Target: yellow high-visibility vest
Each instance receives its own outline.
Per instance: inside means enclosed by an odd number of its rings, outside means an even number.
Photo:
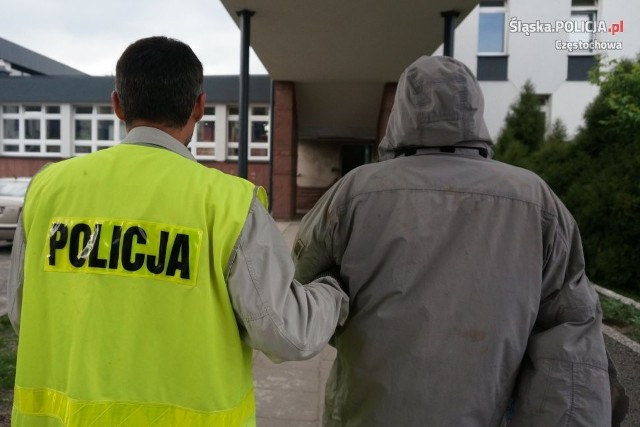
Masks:
[[[225,280],[233,247],[246,220],[255,191],[263,205],[266,201],[264,190],[244,180],[205,167],[165,149],[126,144],[46,167],[32,180],[23,211],[26,244],[23,299],[12,426],[159,426],[255,426],[255,406],[252,379],[252,351],[241,340]]]

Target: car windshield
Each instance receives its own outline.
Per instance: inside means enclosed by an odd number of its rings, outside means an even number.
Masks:
[[[29,183],[28,181],[0,181],[0,196],[24,197],[28,187]]]

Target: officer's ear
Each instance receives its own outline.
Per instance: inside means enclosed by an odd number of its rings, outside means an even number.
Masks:
[[[193,118],[195,122],[197,122],[201,120],[204,114],[205,105],[206,101],[206,93],[202,93],[198,95],[198,96],[192,112],[192,118]]]
[[[120,120],[125,121],[125,118],[124,111],[121,104],[118,93],[116,91],[112,91],[111,96],[111,100],[112,106],[116,115]]]

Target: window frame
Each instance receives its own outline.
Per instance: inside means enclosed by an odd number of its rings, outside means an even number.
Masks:
[[[65,120],[62,104],[50,103],[7,103],[0,106],[0,152],[2,156],[11,157],[36,157],[53,158],[62,157],[64,153],[63,142],[63,128]],[[18,121],[18,133],[17,138],[5,138],[5,124],[6,120]],[[48,125],[52,121],[58,121],[58,138],[49,138],[47,133]],[[37,123],[38,135],[32,138],[27,138],[28,122]],[[7,112],[10,107],[17,108],[17,112]],[[57,112],[50,111],[51,107],[57,107]],[[37,151],[32,150],[37,147]]]
[[[507,1],[504,1],[502,6],[484,6],[480,2],[478,14],[478,34],[476,50],[478,56],[506,56],[508,49],[507,24],[508,24],[508,5]],[[502,51],[481,51],[480,48],[481,37],[480,33],[481,17],[484,14],[497,14],[500,13],[503,15],[502,42]]]
[[[89,154],[118,144],[126,135],[126,125],[117,118],[110,104],[106,103],[15,103],[0,103],[0,156],[26,157],[70,158]],[[188,148],[198,161],[238,161],[237,149],[240,141],[230,141],[229,125],[239,121],[239,113],[237,104],[223,104],[207,104],[205,108],[210,109],[200,122],[212,121],[215,127],[212,134],[214,141],[198,141],[199,123],[195,128]],[[252,103],[249,107],[249,135],[248,160],[254,162],[269,162],[271,153],[271,107],[269,103]],[[27,125],[26,120],[37,120],[39,128],[39,139],[25,139]],[[5,126],[17,124],[17,138],[4,138]],[[85,139],[80,139],[76,129],[82,120],[87,121]],[[48,127],[52,126],[49,120],[55,120],[54,130],[56,139],[47,139]],[[37,145],[40,151],[36,152],[26,150],[29,145]],[[101,126],[109,130],[107,137],[101,136]],[[25,111],[35,109],[40,111]],[[104,121],[109,123],[100,125]]]
[[[598,0],[593,0],[593,4],[587,5],[574,5],[574,1],[572,1],[570,13],[570,20],[580,22],[574,18],[574,16],[592,14],[591,22],[597,23],[599,12],[599,4]],[[570,33],[568,36],[570,42],[578,41],[583,39],[576,38],[577,35],[586,35],[588,38],[587,42],[591,42],[596,40],[596,33],[588,33]],[[587,50],[575,50],[571,52],[571,56],[591,56],[595,54],[592,48]]]
[[[221,117],[221,110],[224,109],[224,105],[216,104],[205,104],[205,113],[200,121],[195,125],[191,140],[188,147],[196,160],[201,160],[205,161],[210,160],[220,160],[220,155],[221,137],[224,138],[220,131],[220,123],[224,123]],[[199,131],[204,122],[213,122],[214,126],[213,135],[213,141],[200,141],[198,138]],[[212,149],[214,154],[200,154],[199,149],[207,150]],[[206,110],[210,108],[214,108],[213,114],[207,114]]]
[[[81,156],[114,146],[121,141],[126,133],[125,124],[116,115],[111,105],[106,103],[84,104],[71,104],[71,114],[70,123],[71,127],[70,148],[70,157]],[[77,121],[89,121],[90,125],[90,139],[77,139]],[[99,130],[100,132],[99,124],[102,122],[110,122],[113,134],[111,139],[100,139]],[[78,112],[78,108],[90,108],[92,113]],[[109,108],[109,112],[103,112],[99,110],[104,107]]]
[[[263,103],[255,103],[249,105],[249,114],[248,121],[249,121],[248,161],[257,162],[270,162],[270,157],[271,120],[270,113],[270,108],[269,104]],[[226,127],[227,135],[226,158],[233,161],[238,161],[239,141],[233,141],[230,137],[229,127],[231,123],[239,123],[239,114],[231,114],[233,109],[238,109],[238,106],[230,103],[227,107],[228,116],[227,114]],[[266,122],[266,129],[267,141],[255,141],[253,138],[253,129],[254,123]],[[253,150],[265,150],[266,154],[258,155],[252,154]],[[256,109],[261,109],[264,108],[265,114],[256,114]]]

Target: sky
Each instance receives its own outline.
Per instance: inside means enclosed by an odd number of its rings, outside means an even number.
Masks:
[[[238,75],[240,70],[240,32],[235,21],[227,12],[219,0],[11,0],[2,1],[0,17],[0,37],[86,73],[95,76],[114,75],[117,59],[127,46],[138,39],[155,35],[163,35],[177,39],[189,44],[203,64],[205,75]],[[266,70],[252,50],[250,51],[250,74],[266,74]]]

